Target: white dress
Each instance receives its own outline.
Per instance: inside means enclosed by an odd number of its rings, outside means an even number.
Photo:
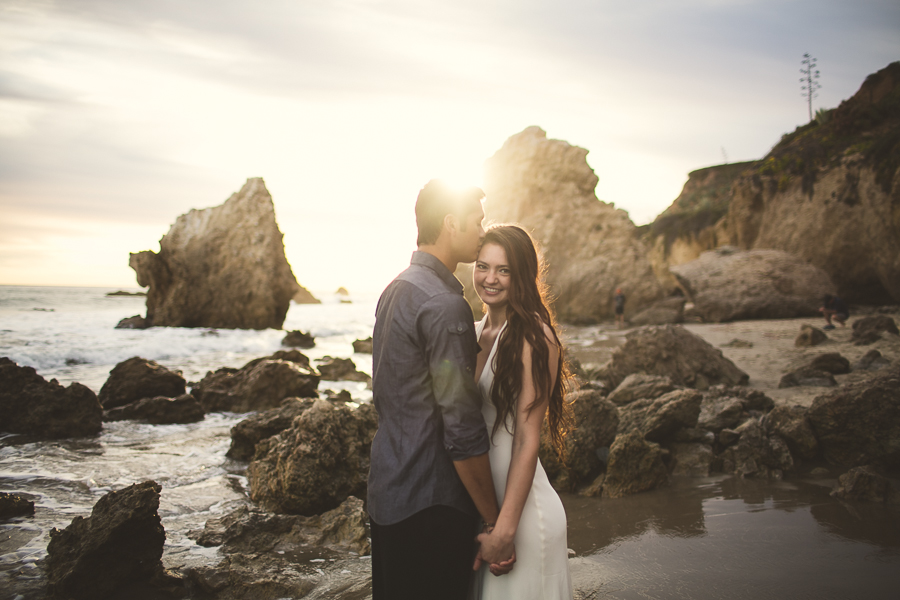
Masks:
[[[552,487],[539,459],[533,482],[522,513],[515,539],[516,562],[511,573],[497,577],[493,576],[485,564],[476,574],[473,593],[474,600],[570,600],[573,596],[568,564],[566,515],[559,496]],[[493,437],[489,454],[495,489],[501,506],[504,498],[514,436],[502,425]],[[489,353],[487,362],[477,383],[483,398],[482,411],[490,434],[496,418],[496,410],[489,398],[494,376],[494,364],[498,335]],[[479,340],[485,323],[484,319],[476,324],[476,333]]]

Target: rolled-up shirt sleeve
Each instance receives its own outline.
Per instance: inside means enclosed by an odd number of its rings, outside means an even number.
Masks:
[[[424,341],[432,385],[433,395],[440,410],[443,424],[443,443],[451,459],[457,461],[480,455],[489,451],[489,439],[481,408],[481,396],[474,380],[477,346],[471,310],[463,297],[452,294],[442,294],[431,299],[421,307],[418,320],[419,334]]]

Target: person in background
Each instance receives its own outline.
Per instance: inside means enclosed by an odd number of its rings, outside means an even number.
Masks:
[[[614,304],[615,318],[617,327],[622,328],[625,326],[624,316],[625,296],[623,293],[621,288],[617,288],[614,297]]]
[[[849,316],[849,311],[845,303],[837,296],[830,294],[826,294],[823,298],[823,306],[818,309],[822,312],[827,324],[822,328],[826,330],[831,330],[835,329],[832,319],[844,327]]]

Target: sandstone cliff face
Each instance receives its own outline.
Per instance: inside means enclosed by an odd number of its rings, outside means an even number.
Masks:
[[[647,248],[637,237],[634,225],[625,212],[597,199],[594,192],[598,179],[586,161],[587,150],[571,145],[564,141],[547,139],[544,131],[537,127],[530,127],[510,138],[487,162],[485,171],[486,215],[488,220],[520,224],[530,231],[541,247],[548,267],[546,279],[556,300],[554,305],[560,319],[569,322],[592,322],[613,317],[613,296],[616,288],[621,287],[627,298],[626,315],[663,297],[663,290],[647,258]],[[472,281],[464,281],[470,288]]]
[[[281,233],[276,222],[272,199],[261,178],[252,178],[221,206],[189,212],[180,216],[160,242],[160,252],[145,251],[131,254],[129,264],[135,271],[140,285],[148,288],[146,321],[152,326],[207,327],[254,329],[281,328],[292,298],[301,290],[285,257]]]

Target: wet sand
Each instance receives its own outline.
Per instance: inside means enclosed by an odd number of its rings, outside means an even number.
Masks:
[[[651,599],[862,598],[896,598],[900,558],[900,506],[840,502],[828,494],[845,469],[805,462],[797,473],[788,474],[783,481],[753,480],[724,475],[702,478],[674,478],[670,487],[620,499],[602,499],[563,494],[569,522],[569,548],[576,553],[570,562],[577,599]],[[795,348],[794,340],[805,322],[821,328],[822,321],[814,319],[788,319],[714,324],[688,324],[684,326],[718,348],[751,378],[748,386],[762,390],[780,404],[809,406],[815,397],[831,388],[812,387],[777,389],[780,376],[825,352],[838,352],[852,363],[874,348],[893,361],[900,359],[900,339],[895,336],[861,348],[850,344],[851,327],[828,331],[829,341],[813,348]],[[611,324],[588,327],[565,327],[564,336],[570,353],[584,364],[603,364],[623,341],[628,330],[611,329]],[[722,346],[736,339],[751,343],[752,347]],[[815,467],[825,467],[826,473],[815,477],[809,473]],[[836,375],[839,384],[860,374]],[[892,482],[900,490],[900,479]]]

